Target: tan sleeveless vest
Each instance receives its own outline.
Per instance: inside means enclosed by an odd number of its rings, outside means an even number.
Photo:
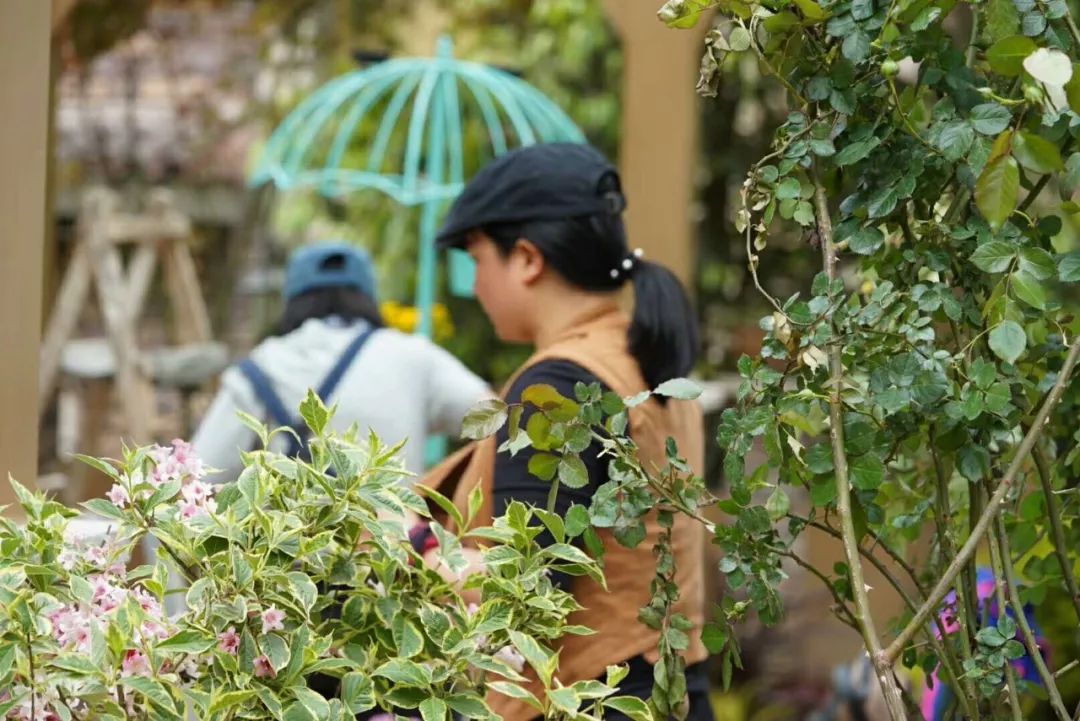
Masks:
[[[652,513],[646,520],[646,539],[632,550],[619,544],[609,530],[598,531],[605,547],[604,568],[607,590],[586,577],[575,577],[570,590],[583,608],[570,616],[568,623],[584,625],[596,632],[587,636],[568,635],[558,642],[559,662],[558,678],[565,685],[602,676],[607,666],[641,655],[655,663],[659,633],[638,622],[637,611],[648,602],[656,565],[652,549],[662,530]],[[505,385],[508,390],[523,371],[544,360],[565,360],[578,364],[624,398],[647,389],[636,360],[629,353],[627,343],[628,317],[615,309],[579,324],[533,355]],[[630,410],[630,436],[639,448],[639,457],[645,468],[663,468],[666,464],[666,438],[675,438],[681,455],[698,474],[703,470],[703,427],[701,410],[696,402],[670,400],[664,405],[653,399]],[[688,664],[704,660],[708,654],[700,640],[704,609],[704,556],[705,532],[698,522],[677,513],[672,535],[680,596],[675,609],[694,623],[685,657]],[[421,483],[441,489],[465,513],[469,491],[480,483],[484,491],[484,502],[474,524],[489,525],[493,516],[491,486],[497,444],[493,437],[469,445],[436,467]],[[536,710],[522,702],[497,694],[489,694],[488,704],[507,721],[525,721],[536,716]],[[543,690],[531,669],[526,668],[530,691],[541,698]]]

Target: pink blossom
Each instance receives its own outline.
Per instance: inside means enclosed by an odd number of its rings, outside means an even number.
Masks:
[[[182,487],[181,492],[184,499],[190,502],[201,503],[208,499],[214,493],[215,487],[198,480],[193,480]]]
[[[70,571],[74,569],[81,557],[79,553],[73,547],[64,547],[61,551],[58,557],[58,561],[64,569]]]
[[[130,498],[126,489],[122,486],[118,484],[114,484],[110,490],[106,494],[109,500],[115,505],[120,508],[123,508],[130,503]]]
[[[273,605],[262,613],[262,634],[266,634],[275,630],[284,630],[283,622],[287,615],[281,610]]]
[[[52,709],[50,704],[59,701],[56,692],[51,690],[44,693],[33,691],[21,685],[15,685],[14,690],[16,696],[26,694],[19,703],[8,711],[6,718],[15,721],[60,721],[60,717]],[[8,698],[7,691],[4,691],[4,701]]]
[[[240,637],[234,626],[230,626],[226,631],[218,635],[219,645],[218,649],[223,652],[235,655],[238,651],[240,643]]]
[[[159,600],[144,588],[137,588],[131,593],[144,612],[153,617],[159,617],[163,614]]]
[[[128,650],[122,663],[122,667],[121,675],[126,677],[129,676],[141,676],[150,675],[150,668],[148,659],[144,654],[136,650]]]
[[[53,626],[54,636],[59,644],[66,649],[72,649],[82,652],[89,652],[91,642],[93,625],[98,625],[90,610],[85,608],[76,609],[70,606],[66,606],[49,616]]]
[[[204,514],[204,512],[201,506],[193,502],[185,501],[179,505],[181,519],[188,520]]]
[[[162,640],[169,637],[172,633],[167,627],[160,623],[150,620],[146,620],[136,632],[136,636],[139,641],[150,640]]]
[[[108,560],[106,556],[105,551],[101,546],[93,546],[86,550],[85,556],[86,560],[97,568],[104,568],[107,564]]]
[[[276,678],[276,671],[266,655],[262,655],[254,659],[253,663],[254,673],[256,677],[263,678]]]

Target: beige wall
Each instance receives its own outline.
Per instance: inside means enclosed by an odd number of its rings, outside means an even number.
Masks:
[[[33,485],[36,475],[37,445],[37,363],[41,321],[42,257],[45,217],[51,5],[47,0],[0,0],[0,185],[0,370],[0,503],[9,503],[12,497],[4,476],[9,472],[26,484]]]

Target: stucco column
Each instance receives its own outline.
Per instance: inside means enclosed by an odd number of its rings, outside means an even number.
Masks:
[[[45,214],[51,14],[51,3],[40,0],[0,0],[0,159],[0,217],[4,225],[0,237],[0,504],[12,503],[14,499],[6,480],[8,472],[29,487],[35,484],[38,440],[37,397],[37,365],[41,326],[42,256],[45,232]]]
[[[706,23],[691,31],[670,30],[656,16],[661,0],[604,0],[606,12],[622,41],[624,64],[619,164],[628,201],[627,218],[631,247],[642,247],[646,257],[669,267],[690,287],[696,261],[696,245],[690,208],[695,199],[694,178],[697,162],[700,111],[695,89]]]

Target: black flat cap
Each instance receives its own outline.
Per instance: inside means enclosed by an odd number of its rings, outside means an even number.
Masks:
[[[587,144],[571,143],[544,143],[518,148],[496,158],[477,173],[454,202],[436,239],[439,248],[462,247],[468,232],[489,224],[558,219],[589,215],[621,213],[627,203],[622,194],[617,170],[599,151]]]

